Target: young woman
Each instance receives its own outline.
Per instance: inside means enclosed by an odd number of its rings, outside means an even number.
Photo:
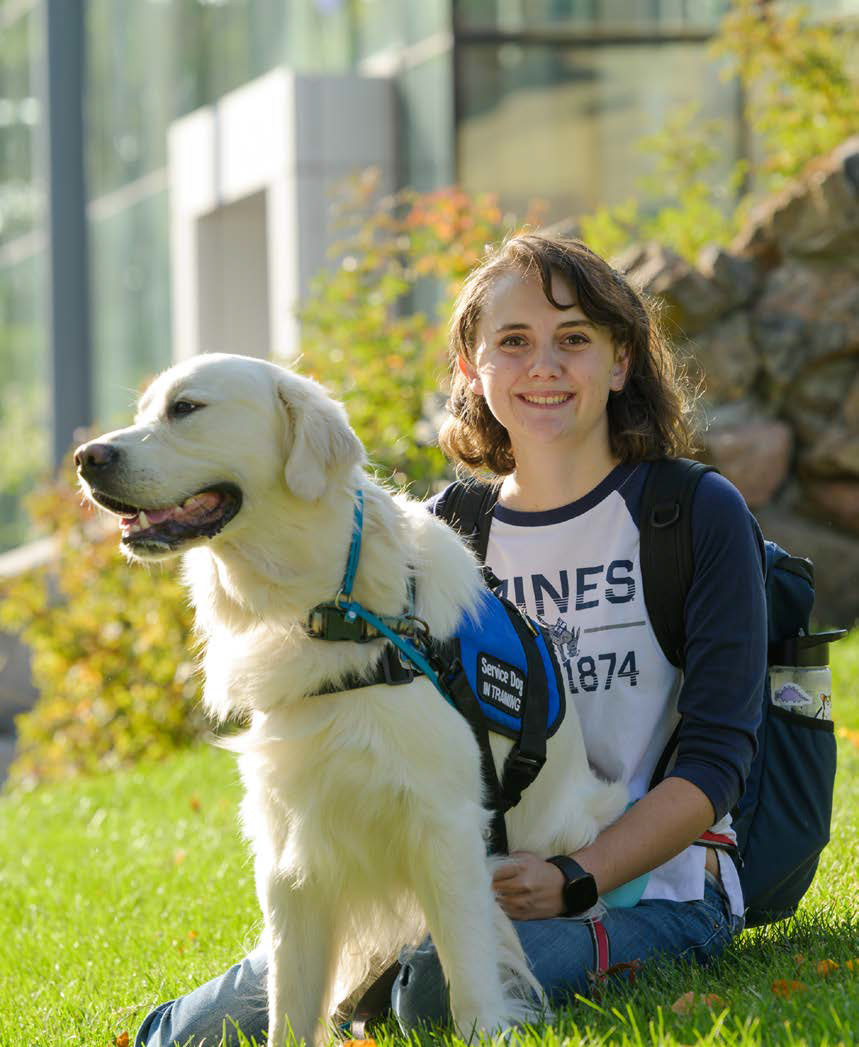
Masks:
[[[606,778],[624,780],[635,803],[588,847],[569,858],[594,878],[601,897],[636,880],[635,903],[609,909],[598,921],[567,918],[567,873],[543,856],[518,852],[496,872],[494,886],[499,902],[515,924],[537,978],[553,1002],[589,989],[589,975],[616,964],[643,965],[657,957],[706,959],[721,952],[742,925],[743,902],[736,870],[726,854],[693,843],[708,828],[730,835],[730,811],[740,795],[752,758],[765,665],[766,627],[760,534],[739,493],[717,473],[700,480],[692,507],[694,574],[685,609],[686,643],[683,673],[673,668],[659,647],[645,607],[639,560],[639,505],[650,461],[689,451],[686,407],[672,358],[641,298],[607,263],[579,242],[523,235],[510,240],[475,269],[460,293],[451,325],[452,393],[440,443],[451,459],[471,470],[489,471],[501,481],[485,557],[505,595],[553,628],[592,764]],[[226,1014],[258,1039],[266,1024],[264,956],[257,951],[219,978],[148,1015],[135,1042],[153,1047],[209,1036],[217,1043]],[[445,981],[429,940],[406,956],[391,999],[403,1028],[447,1017]],[[677,756],[665,778],[649,790],[653,770],[679,721]],[[430,506],[437,513],[447,491]]]

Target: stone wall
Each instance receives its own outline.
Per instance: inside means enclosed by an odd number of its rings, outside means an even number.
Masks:
[[[638,285],[661,300],[668,334],[689,356],[689,367],[702,386],[700,457],[716,466],[741,490],[768,537],[815,562],[817,587],[816,616],[821,623],[850,626],[859,616],[859,139],[858,135],[809,168],[800,179],[760,206],[730,250],[709,249],[693,267],[664,247],[632,247],[616,264]]]

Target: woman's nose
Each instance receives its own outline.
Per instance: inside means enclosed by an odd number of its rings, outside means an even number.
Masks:
[[[560,356],[553,342],[537,343],[530,363],[529,374],[533,377],[556,377],[561,373]]]

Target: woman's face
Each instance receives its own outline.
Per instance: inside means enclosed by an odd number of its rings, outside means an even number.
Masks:
[[[617,351],[606,328],[594,325],[576,304],[559,311],[546,299],[538,274],[513,271],[500,274],[490,289],[478,323],[474,361],[459,361],[474,393],[485,398],[493,415],[507,429],[516,461],[528,450],[551,445],[580,453],[590,447],[602,454],[609,449],[607,406],[609,392],[622,390],[628,369],[628,353]],[[575,302],[575,292],[557,272],[552,279],[552,294],[558,302]]]

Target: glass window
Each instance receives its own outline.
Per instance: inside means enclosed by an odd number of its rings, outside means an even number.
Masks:
[[[32,231],[37,224],[42,203],[42,195],[37,188],[34,168],[35,138],[39,121],[39,106],[36,89],[35,56],[37,21],[34,12],[20,14],[6,22],[0,8],[0,245]]]
[[[455,179],[453,148],[454,134],[452,53],[448,51],[401,73],[397,79],[400,108],[399,120],[401,177],[403,185],[420,190],[428,190],[452,183]]]
[[[683,43],[659,44],[565,48],[512,44],[497,45],[463,44],[459,52],[459,118],[458,137],[460,181],[470,191],[496,191],[516,213],[525,213],[527,201],[537,196],[549,202],[549,221],[572,217],[629,198],[645,162],[632,146],[644,136],[662,130],[667,115],[678,106],[698,100],[703,118],[724,117],[735,120],[737,88],[720,80],[717,67],[706,55],[705,45]],[[730,169],[735,154],[725,155],[725,173]]]
[[[128,424],[133,406],[144,382],[171,363],[170,267],[168,241],[168,207],[166,190],[162,190],[112,213],[94,217],[89,228],[92,283],[93,407],[97,427],[106,428]]]
[[[548,28],[578,30],[584,29],[713,28],[730,7],[730,0],[468,0],[456,6],[458,29],[493,29],[503,31],[538,31]]]
[[[29,527],[22,500],[44,477],[50,465],[49,372],[46,342],[44,288],[44,255],[41,251],[19,261],[5,262],[0,250],[0,419],[0,442],[5,450],[0,457],[0,551],[8,549],[29,538]]]

